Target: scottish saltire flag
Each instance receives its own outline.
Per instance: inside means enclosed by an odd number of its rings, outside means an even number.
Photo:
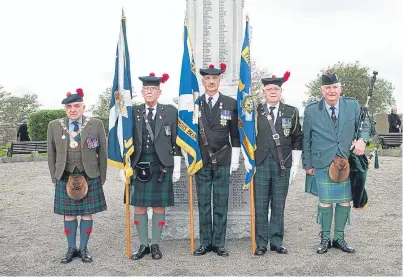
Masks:
[[[185,23],[184,30],[184,47],[181,72],[179,95],[179,110],[177,143],[186,153],[189,165],[188,170],[188,175],[193,175],[203,166],[202,163],[201,155],[198,143],[198,113],[199,89],[196,74],[196,68],[194,62],[193,54],[190,56],[188,42],[190,45],[190,39],[188,39],[188,30]]]
[[[115,73],[113,82],[111,99],[110,103],[109,124],[108,147],[108,164],[124,169],[126,180],[128,183],[133,173],[130,162],[130,156],[134,151],[132,136],[132,90],[130,68],[130,62],[126,32],[126,18],[122,10],[122,16],[121,21],[119,38],[116,52]]]
[[[247,16],[246,21],[244,41],[241,52],[240,71],[240,78],[238,86],[237,98],[238,118],[238,126],[241,142],[241,150],[245,160],[246,168],[244,188],[248,188],[249,187],[255,173],[255,161],[254,152],[256,148],[256,141],[255,136],[256,132],[255,125],[255,102],[251,94],[251,76],[250,59],[249,36],[249,21]]]

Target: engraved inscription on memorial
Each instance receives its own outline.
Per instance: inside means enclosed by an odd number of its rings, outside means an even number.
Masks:
[[[212,11],[212,0],[203,0],[203,68],[208,67],[209,64],[212,63],[211,53],[212,41],[211,37],[212,21],[213,16]]]
[[[219,0],[219,59],[221,63],[228,63],[229,61],[229,53],[228,49],[229,49],[228,39],[229,35],[228,31],[229,27],[227,24],[229,24],[230,20],[227,8],[226,9],[226,4],[227,0]]]

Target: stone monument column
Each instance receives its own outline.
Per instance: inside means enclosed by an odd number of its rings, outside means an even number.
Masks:
[[[189,31],[192,44],[201,94],[204,92],[199,71],[201,67],[205,68],[212,64],[218,67],[220,63],[226,63],[227,69],[222,76],[220,91],[224,94],[236,98],[239,75],[240,54],[244,33],[243,0],[187,0],[187,15]],[[250,237],[250,222],[249,191],[243,191],[242,187],[244,180],[244,168],[241,154],[240,168],[232,174],[230,181],[229,204],[226,239]],[[189,239],[190,230],[189,225],[188,178],[184,162],[182,166],[181,179],[174,185],[175,207],[167,208],[166,225],[163,232],[163,239]],[[195,238],[199,238],[199,228],[196,185],[194,178],[193,180],[194,232]]]

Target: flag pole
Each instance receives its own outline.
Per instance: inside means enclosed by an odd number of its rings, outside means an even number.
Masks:
[[[256,246],[255,239],[255,214],[254,195],[254,178],[252,178],[250,185],[250,212],[251,220],[250,218],[251,226],[251,242],[252,256],[255,252],[255,248]]]
[[[126,193],[125,197],[126,207],[126,254],[129,259],[130,257],[130,248],[131,244],[130,239],[130,216],[129,197],[130,194],[129,189],[129,183],[125,176],[125,189]]]
[[[190,217],[190,246],[191,254],[193,254],[194,250],[194,222],[193,203],[193,175],[189,175],[188,178],[188,189],[189,199]]]

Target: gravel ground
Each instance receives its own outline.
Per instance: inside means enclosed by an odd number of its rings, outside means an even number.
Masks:
[[[289,251],[288,255],[269,253],[262,257],[252,256],[250,248],[250,239],[234,240],[226,241],[230,256],[226,258],[210,253],[201,257],[194,257],[189,254],[189,241],[185,240],[162,241],[161,247],[164,257],[159,261],[152,260],[150,254],[139,261],[129,261],[125,255],[125,238],[124,207],[122,203],[123,187],[116,180],[118,170],[110,166],[105,190],[108,206],[108,210],[95,216],[94,230],[89,243],[89,248],[94,260],[91,264],[84,264],[78,259],[67,265],[60,264],[60,259],[66,250],[66,241],[63,231],[62,217],[53,214],[53,197],[54,189],[51,184],[46,162],[9,163],[0,165],[0,250],[0,275],[169,275],[173,276],[188,275],[354,275],[402,275],[402,158],[380,157],[381,169],[369,171],[367,184],[370,202],[367,211],[353,211],[351,218],[352,225],[347,227],[346,240],[357,249],[355,254],[346,254],[337,249],[330,249],[327,254],[319,255],[315,253],[316,247],[320,240],[319,234],[319,226],[315,223],[317,202],[315,197],[304,193],[304,174],[300,170],[295,183],[291,186],[287,202],[285,224],[285,245]],[[132,252],[138,248],[138,239],[136,235],[132,240]],[[134,227],[131,234],[135,235]]]

